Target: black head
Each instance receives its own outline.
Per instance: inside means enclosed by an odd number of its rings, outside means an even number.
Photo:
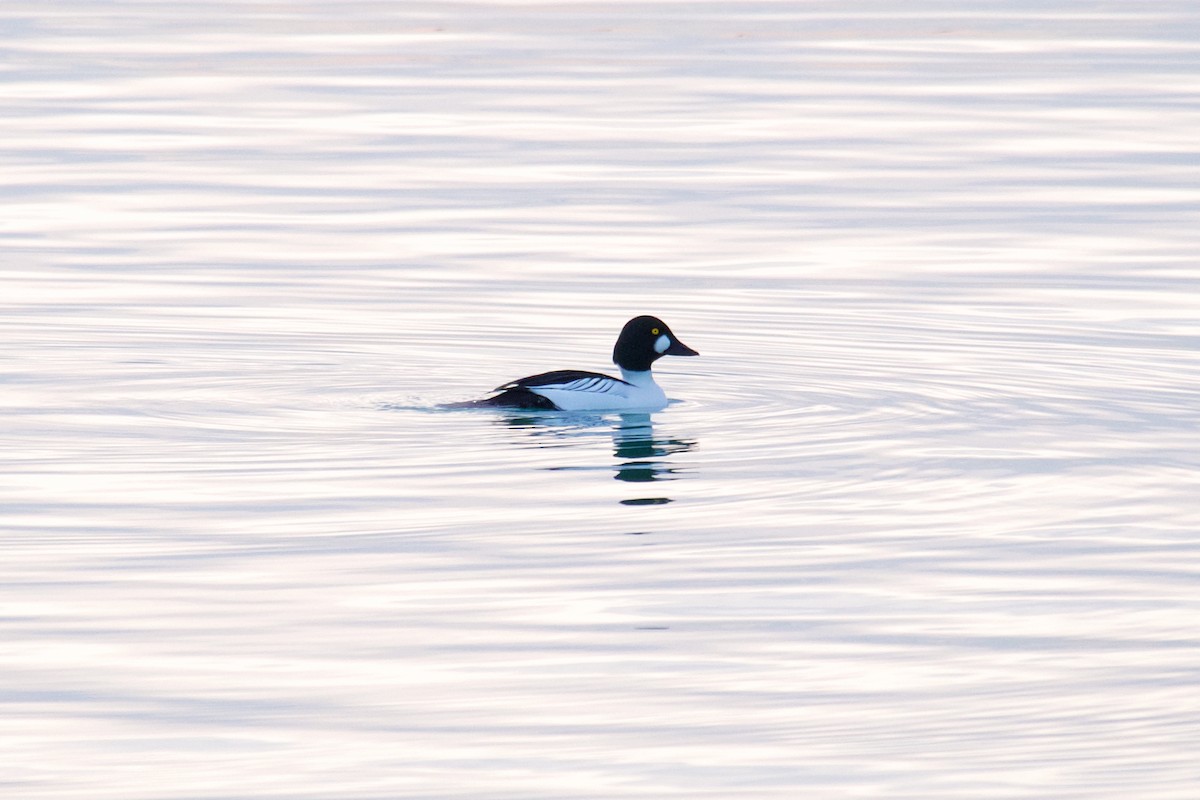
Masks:
[[[627,322],[618,338],[613,351],[613,360],[620,368],[637,372],[649,370],[654,361],[664,355],[695,356],[699,353],[688,347],[678,340],[665,323],[653,316],[639,316]]]

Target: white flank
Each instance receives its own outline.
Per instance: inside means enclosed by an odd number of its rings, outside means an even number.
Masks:
[[[559,386],[548,386],[530,387],[532,391],[550,400],[560,409],[566,411],[659,411],[667,405],[667,399],[664,392],[654,381],[650,371],[634,372],[622,370],[622,377],[627,383],[589,379],[570,382]],[[586,388],[576,385],[594,383]]]

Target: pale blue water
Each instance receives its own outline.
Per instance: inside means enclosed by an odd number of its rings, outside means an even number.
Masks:
[[[191,800],[225,798],[1193,798],[1200,777],[1200,505],[1200,11],[1190,2],[950,4],[890,3],[10,3],[2,10],[0,400],[5,425],[0,461],[0,788],[12,798]],[[559,416],[437,410],[519,376],[562,367],[604,370],[620,324],[637,313],[658,313],[702,357],[660,361],[659,381],[677,402],[655,415]]]

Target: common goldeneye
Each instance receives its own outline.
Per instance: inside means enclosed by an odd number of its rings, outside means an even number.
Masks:
[[[482,400],[459,404],[458,407],[501,407],[569,411],[656,411],[665,407],[668,401],[664,392],[654,381],[651,370],[653,362],[664,355],[697,356],[698,352],[680,342],[664,322],[653,316],[639,316],[626,323],[615,344],[612,359],[622,372],[620,379],[599,373],[576,370],[558,370],[527,377],[501,385],[496,390],[499,394]]]

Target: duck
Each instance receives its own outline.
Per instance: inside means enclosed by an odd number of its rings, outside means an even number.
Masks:
[[[629,411],[646,412],[659,411],[668,405],[668,397],[653,378],[652,364],[663,356],[699,356],[698,352],[682,342],[661,319],[647,314],[630,319],[623,327],[613,348],[612,361],[620,370],[620,378],[601,373],[572,369],[554,370],[504,383],[493,390],[498,393],[485,399],[460,404],[456,407],[493,407],[573,412],[578,411]]]

